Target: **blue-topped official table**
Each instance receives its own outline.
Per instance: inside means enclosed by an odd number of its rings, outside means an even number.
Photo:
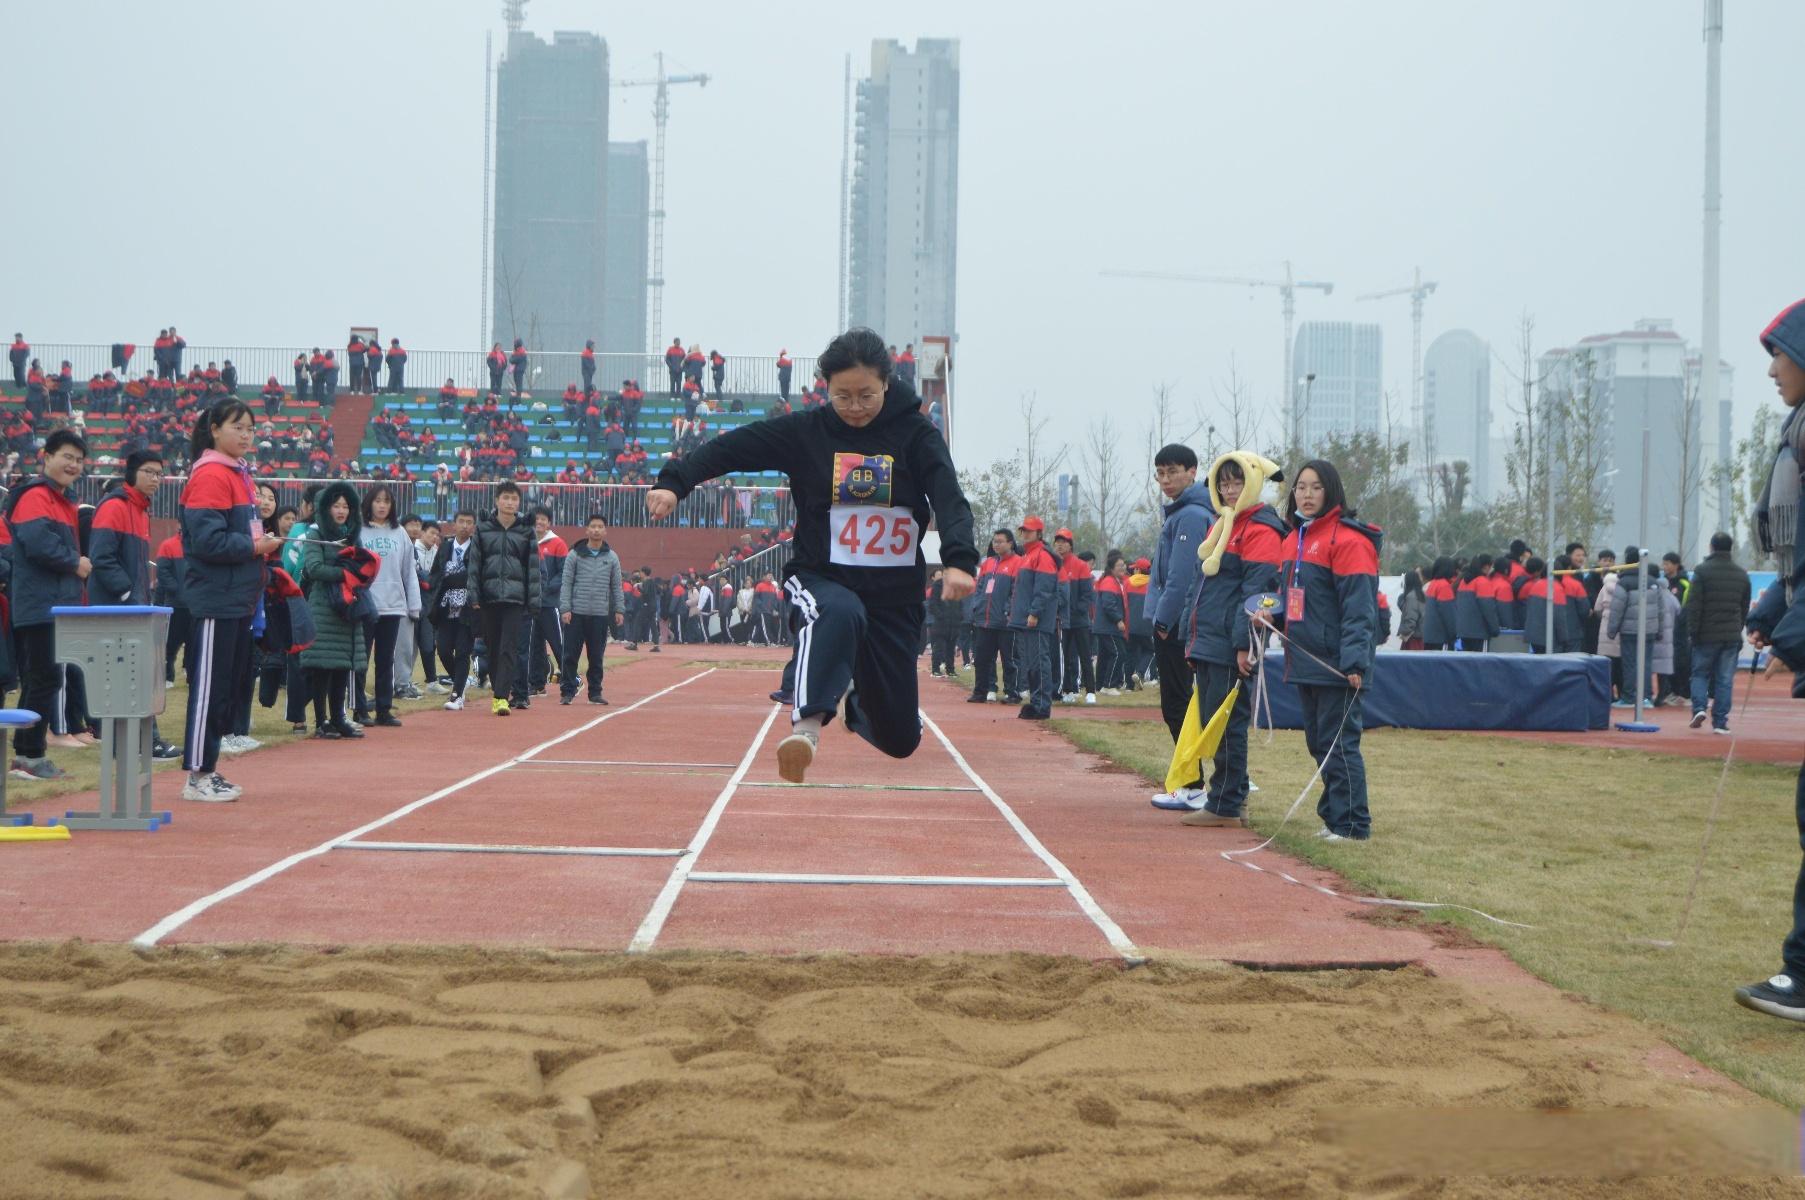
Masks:
[[[1583,731],[1609,728],[1611,692],[1610,659],[1585,653],[1544,655],[1422,651],[1418,652],[1380,652],[1366,687],[1363,728],[1390,726],[1403,728],[1483,731]],[[1263,660],[1274,725],[1279,728],[1302,728],[1301,707],[1296,689],[1284,682],[1284,653],[1270,651]]]

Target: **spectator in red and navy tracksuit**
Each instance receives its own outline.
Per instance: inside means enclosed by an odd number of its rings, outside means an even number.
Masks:
[[[1566,628],[1557,624],[1555,652],[1566,653],[1582,652],[1584,648],[1587,619],[1590,615],[1591,603],[1585,587],[1578,573],[1557,576],[1557,583],[1565,595]],[[1570,557],[1563,555],[1561,561],[1565,570],[1574,570]],[[1562,611],[1557,608],[1557,622]]]
[[[1027,698],[1017,716],[1026,719],[1050,718],[1050,705],[1057,681],[1056,648],[1059,643],[1059,580],[1062,564],[1044,539],[1044,522],[1038,515],[1025,517],[1018,531],[1023,534],[1009,621],[1017,640],[1020,681]]]
[[[149,506],[164,476],[164,460],[155,452],[137,451],[126,458],[121,479],[116,480],[95,509],[88,547],[93,569],[87,583],[88,602],[103,605],[148,605],[152,600]],[[153,719],[154,755],[158,758],[173,758],[181,754],[162,739]]]
[[[15,386],[22,389],[25,385],[25,369],[30,356],[30,348],[21,333],[15,333],[15,339],[8,350]]]
[[[388,369],[388,390],[394,393],[400,393],[404,386],[404,371],[407,358],[407,353],[397,338],[392,338],[389,350],[386,355],[386,362]]]
[[[250,672],[252,623],[265,583],[265,557],[280,552],[284,539],[264,530],[257,509],[255,485],[244,459],[255,447],[253,418],[246,404],[234,398],[224,398],[198,417],[189,443],[192,466],[182,497],[179,517],[184,557],[184,592],[193,623],[184,765],[189,774],[183,798],[209,802],[235,801],[243,791],[216,773],[220,739],[232,730],[241,675]]]
[[[524,339],[515,338],[513,350],[509,356],[509,362],[513,378],[512,396],[517,400],[523,394],[529,361],[528,355],[524,348]]]
[[[80,552],[78,508],[68,491],[84,470],[87,445],[75,432],[60,428],[49,435],[41,452],[41,474],[9,494],[4,512],[12,536],[9,593],[21,691],[20,707],[40,715],[37,724],[15,731],[11,774],[22,779],[62,779],[68,774],[45,757],[49,718],[63,703],[63,674],[56,661],[54,607],[83,605],[85,581],[92,571],[91,560]]]
[[[156,551],[156,585],[153,603],[172,609],[165,652],[165,681],[173,683],[177,655],[188,647],[191,622],[182,591],[183,575],[183,554],[179,532],[162,541]]]
[[[490,378],[489,394],[499,393],[502,389],[508,363],[508,355],[504,352],[500,343],[496,342],[485,358]]]
[[[787,405],[792,377],[793,365],[785,350],[780,350],[776,363],[778,385],[781,401]]]
[[[1266,479],[1283,482],[1277,464],[1255,454],[1239,452],[1218,458],[1206,480],[1217,516],[1199,549],[1203,556],[1189,622],[1185,657],[1194,674],[1199,713],[1207,723],[1240,684],[1207,786],[1189,795],[1168,792],[1169,802],[1161,807],[1177,807],[1173,800],[1193,809],[1183,823],[1200,826],[1246,826],[1244,811],[1250,788],[1247,767],[1248,732],[1252,710],[1251,673],[1260,669],[1252,642],[1248,601],[1276,590],[1286,523],[1260,496]]]
[[[587,391],[592,390],[595,371],[595,344],[592,339],[585,342],[585,346],[580,355],[580,366],[583,390]]]
[[[1347,510],[1342,480],[1332,464],[1316,458],[1298,470],[1285,514],[1292,529],[1281,549],[1281,617],[1286,632],[1285,679],[1299,688],[1307,748],[1322,768],[1323,793],[1318,804],[1325,840],[1366,839],[1370,834],[1365,767],[1360,748],[1365,687],[1370,681],[1376,651],[1376,593],[1381,530],[1359,521]]]
[[[674,338],[671,346],[665,351],[664,356],[669,376],[669,396],[675,400],[681,393],[684,364],[686,356],[680,338]]]
[[[1101,578],[1096,582],[1093,597],[1092,633],[1097,646],[1096,677],[1099,691],[1111,695],[1118,694],[1123,682],[1126,662],[1127,612],[1124,590],[1128,569],[1127,561],[1116,554],[1109,562]]]
[[[1500,630],[1498,611],[1491,578],[1493,568],[1490,556],[1481,554],[1474,557],[1463,574],[1463,579],[1456,594],[1455,629],[1461,651],[1483,651],[1489,639],[1496,636]]]
[[[363,393],[367,390],[366,381],[366,346],[360,336],[353,334],[346,348],[347,361],[350,373],[349,386],[352,393]]]
[[[1060,688],[1063,702],[1076,703],[1081,696],[1088,703],[1094,703],[1096,686],[1092,655],[1091,632],[1091,612],[1094,589],[1091,560],[1095,556],[1083,557],[1073,551],[1073,539],[1070,529],[1061,529],[1054,534],[1053,549],[1061,561],[1060,584],[1062,595],[1061,644],[1062,663]]]
[[[1556,580],[1551,588],[1544,561],[1532,555],[1524,564],[1525,574],[1516,592],[1524,604],[1524,634],[1532,653],[1549,653],[1548,637],[1548,599],[1551,593],[1555,607],[1554,622],[1557,650],[1568,623],[1566,589]]]
[[[711,350],[708,356],[708,361],[712,376],[714,395],[718,398],[722,396],[723,390],[726,359],[716,350]]]
[[[969,607],[975,634],[977,662],[974,674],[974,690],[969,702],[981,703],[989,700],[996,689],[996,665],[1000,654],[1002,662],[1002,696],[1006,701],[1017,696],[1015,640],[1009,625],[1009,614],[1020,561],[1013,532],[999,528],[992,534],[990,554],[980,565]]]
[[[1456,603],[1455,580],[1457,569],[1452,557],[1442,556],[1437,558],[1430,569],[1430,578],[1423,588],[1425,600],[1422,629],[1423,650],[1438,651],[1451,647],[1456,637],[1455,612]]]

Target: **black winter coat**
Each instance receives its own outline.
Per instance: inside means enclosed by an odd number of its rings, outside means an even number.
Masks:
[[[1695,567],[1685,610],[1686,623],[1693,643],[1741,643],[1751,601],[1751,583],[1749,573],[1735,562],[1729,551],[1712,553]]]
[[[466,560],[470,598],[472,604],[520,604],[535,612],[541,605],[541,577],[538,548],[532,521],[518,515],[512,525],[503,528],[495,509],[481,515]]]

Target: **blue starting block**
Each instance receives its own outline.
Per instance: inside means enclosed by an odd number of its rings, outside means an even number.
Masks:
[[[30,710],[18,709],[0,709],[0,745],[4,744],[4,730],[16,730],[33,726],[39,721],[40,715]],[[7,814],[6,783],[9,770],[0,770],[0,827],[19,827],[33,825],[33,814]]]

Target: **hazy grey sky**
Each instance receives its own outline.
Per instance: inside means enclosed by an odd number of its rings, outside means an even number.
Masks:
[[[529,30],[592,29],[607,37],[616,76],[646,73],[656,49],[714,82],[672,92],[665,331],[734,353],[813,355],[835,320],[843,54],[863,70],[872,37],[956,36],[963,41],[959,303],[963,463],[983,462],[1015,441],[1017,396],[1035,391],[1069,440],[1104,406],[1138,423],[1153,382],[1176,381],[1181,398],[1207,397],[1233,356],[1259,394],[1278,395],[1279,305],[1272,292],[1100,278],[1103,267],[1269,275],[1288,257],[1301,277],[1334,281],[1334,297],[1301,296],[1299,317],[1381,321],[1388,386],[1408,397],[1408,300],[1355,303],[1356,294],[1402,284],[1417,264],[1441,286],[1429,302],[1424,338],[1464,325],[1509,356],[1519,313],[1536,315],[1538,350],[1661,315],[1696,344],[1699,322],[1703,64],[1700,0],[1359,3],[715,3],[610,4],[530,0]],[[268,3],[10,2],[5,5],[10,180],[0,194],[7,250],[0,276],[0,325],[40,341],[147,341],[172,321],[196,344],[326,344],[371,321],[417,348],[478,347],[484,30],[502,40],[499,0]],[[1794,0],[1727,0],[1724,82],[1723,334],[1741,425],[1771,390],[1755,334],[1780,307],[1805,295],[1805,138],[1796,100],[1805,8]],[[650,137],[650,91],[618,89],[610,120],[614,140]]]

